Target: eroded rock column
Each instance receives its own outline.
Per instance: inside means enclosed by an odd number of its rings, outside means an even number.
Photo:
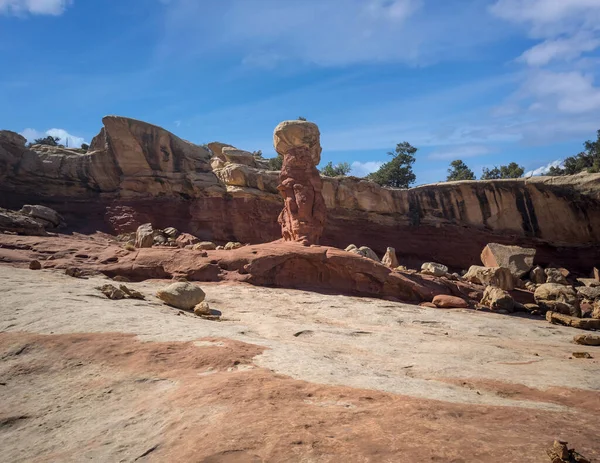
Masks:
[[[325,204],[322,194],[322,180],[316,167],[320,161],[321,150],[319,129],[316,124],[307,121],[296,120],[279,123],[274,132],[274,148],[283,158],[283,165],[280,175],[280,182],[278,189],[284,199],[284,208],[278,218],[282,231],[282,236],[285,241],[299,242],[305,245],[318,244],[323,231],[327,213]]]

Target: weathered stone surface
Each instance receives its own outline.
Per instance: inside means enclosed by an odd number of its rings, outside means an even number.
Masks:
[[[514,279],[512,274],[509,269],[501,267],[485,267],[472,265],[464,276],[465,280],[476,284],[496,286],[504,290],[508,290],[509,291],[514,289]]]
[[[421,267],[421,273],[428,275],[436,276],[440,277],[446,275],[448,272],[448,267],[442,264],[431,262],[424,262]]]
[[[571,287],[554,283],[546,283],[538,287],[534,294],[535,299],[538,304],[543,310],[554,311],[561,313],[565,313],[569,315],[579,317],[581,316],[580,303],[575,290]]]
[[[187,282],[176,282],[158,291],[156,296],[168,305],[184,310],[191,310],[205,299],[205,292],[197,285]]]
[[[125,297],[125,293],[120,289],[110,284],[106,284],[98,288],[106,297],[113,300],[117,300],[124,299]]]
[[[242,244],[239,242],[229,242],[225,244],[224,249],[225,250],[234,250],[242,247]]]
[[[586,298],[593,301],[599,299],[600,299],[600,287],[588,287],[584,286],[582,287],[577,287],[576,290],[578,295],[583,298]]]
[[[207,241],[204,241],[197,243],[195,246],[196,249],[205,250],[216,250],[216,246],[217,247],[215,243]]]
[[[399,266],[399,263],[397,258],[396,255],[395,249],[391,247],[388,247],[385,254],[381,260],[382,264],[389,268],[395,268]]]
[[[459,297],[448,295],[437,295],[433,298],[432,303],[438,308],[468,308],[469,306],[468,302],[463,299]]]
[[[487,286],[485,289],[481,304],[495,311],[498,310],[504,310],[510,312],[514,310],[515,306],[515,302],[513,298],[509,294],[509,293],[497,287],[491,286]]]
[[[481,254],[481,260],[485,267],[501,267],[508,268],[515,277],[520,278],[531,270],[536,253],[536,250],[532,248],[525,248],[517,246],[509,246],[496,243],[489,243],[483,250]]]
[[[530,281],[538,285],[546,283],[547,278],[545,272],[543,268],[539,266],[534,267],[530,272]]]
[[[565,285],[569,285],[569,284],[563,272],[558,268],[545,268],[546,280],[547,283],[551,283]]]
[[[380,260],[376,253],[370,248],[366,246],[360,246],[362,247],[358,248],[358,253],[363,256],[368,258],[376,262],[380,262]]]
[[[591,314],[591,318],[596,319],[600,319],[600,301],[595,301],[593,305],[593,309]]]
[[[188,233],[181,233],[177,238],[175,242],[176,242],[179,247],[192,246],[199,243],[200,239]]]
[[[0,209],[0,231],[4,231],[28,235],[39,235],[41,236],[46,235],[46,231],[42,223],[34,219],[19,212],[2,209]]]
[[[320,143],[320,134],[318,128],[315,124],[304,121],[285,121],[276,127],[274,133],[274,143],[275,149],[283,158],[283,166],[279,177],[280,183],[278,188],[284,200],[284,207],[278,219],[281,228],[284,241],[293,241],[307,245],[319,243],[324,227],[327,213],[322,191],[323,187],[321,178],[316,166],[320,161],[321,148]]]
[[[586,330],[596,330],[600,329],[600,319],[584,319],[549,311],[546,314],[546,318],[549,322]]]
[[[137,248],[147,248],[151,247],[154,243],[154,233],[153,228],[151,223],[146,223],[141,225],[137,228],[134,246]]]
[[[592,346],[600,346],[600,335],[586,334],[582,334],[574,336],[574,342],[577,344]]]
[[[163,232],[167,237],[174,239],[178,238],[177,237],[180,233],[176,228],[172,227],[168,227],[164,229]]]
[[[64,225],[64,219],[54,210],[48,207],[37,205],[24,205],[20,211],[22,213],[31,217],[35,219],[40,219],[50,225],[55,228]]]

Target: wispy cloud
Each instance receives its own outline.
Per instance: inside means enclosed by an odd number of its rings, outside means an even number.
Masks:
[[[562,168],[563,166],[563,160],[555,160],[545,165],[533,170],[529,171],[525,173],[525,177],[538,176],[546,174],[550,169],[552,167],[558,167]]]
[[[384,163],[380,161],[372,161],[364,162],[354,161],[351,165],[352,170],[351,171],[351,175],[359,177],[363,177],[378,170]]]
[[[491,153],[492,151],[488,146],[480,145],[464,145],[462,146],[455,146],[439,148],[428,155],[428,159],[433,160],[451,160],[476,157]]]
[[[10,14],[19,16],[24,14],[41,15],[50,15],[57,16],[62,14],[73,2],[73,0],[0,0],[0,14]]]
[[[59,143],[69,147],[77,148],[81,146],[85,141],[84,137],[79,137],[71,134],[64,129],[54,128],[48,130],[44,132],[41,132],[31,128],[25,128],[20,134],[27,139],[28,142],[32,142],[36,139],[43,138],[47,136],[51,136],[60,138]]]

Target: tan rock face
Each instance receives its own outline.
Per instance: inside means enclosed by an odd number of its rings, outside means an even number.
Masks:
[[[316,167],[320,159],[321,149],[319,139],[320,135],[317,125],[304,121],[289,121],[279,124],[276,128],[274,134],[274,145],[277,152],[284,157],[283,165],[279,178],[280,182],[278,189],[284,200],[284,207],[278,219],[281,228],[284,241],[292,241],[302,243],[306,245],[318,244],[323,231],[327,213],[322,193],[322,181]]]
[[[156,296],[168,305],[184,310],[192,310],[205,299],[205,293],[199,286],[188,282],[178,282],[172,284],[157,292]]]
[[[486,285],[491,285],[509,291],[514,289],[514,281],[513,276],[509,269],[501,267],[485,267],[472,265],[464,277],[464,279],[472,283]]]
[[[505,291],[499,288],[492,286],[487,286],[480,304],[487,306],[492,310],[505,310],[509,312],[513,311],[515,306],[515,302],[513,298]]]
[[[382,264],[389,268],[393,269],[398,267],[399,263],[397,258],[396,253],[394,248],[388,247],[386,251],[386,253],[382,259]]]
[[[534,248],[524,248],[517,246],[508,246],[495,243],[489,243],[482,252],[481,257],[482,263],[487,267],[499,267],[508,268],[515,277],[519,278],[529,272],[533,266],[533,262],[536,252]]]

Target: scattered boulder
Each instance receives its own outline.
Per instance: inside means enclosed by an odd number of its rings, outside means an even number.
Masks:
[[[536,291],[538,285],[530,281],[526,281],[525,284],[525,289],[531,292],[535,292],[535,289]]]
[[[65,269],[65,274],[68,276],[75,278],[83,278],[83,273],[81,269],[73,267],[69,267]]]
[[[32,260],[29,264],[29,269],[34,270],[38,270],[42,269],[42,267],[41,263],[37,260]]]
[[[531,303],[530,303],[523,304],[523,305],[526,311],[533,315],[537,315],[541,314],[541,310],[539,306],[536,304]]]
[[[140,225],[137,229],[134,245],[137,248],[150,248],[154,243],[154,234],[151,222]]]
[[[216,250],[224,250],[224,246],[218,246],[217,245]]]
[[[555,324],[559,324],[585,330],[596,330],[600,329],[600,319],[584,319],[554,312],[548,311],[546,314],[546,319],[551,323]]]
[[[176,239],[179,235],[180,233],[176,228],[172,227],[168,227],[163,230],[164,235],[165,235],[169,238]]]
[[[165,245],[167,242],[167,237],[161,233],[156,233],[153,239],[154,244],[157,245]]]
[[[580,302],[581,317],[584,318],[592,318],[592,316],[594,308],[593,302],[585,299]]]
[[[546,280],[547,280],[546,274],[543,268],[539,266],[534,267],[530,272],[530,281],[536,284],[543,284],[547,282]]]
[[[421,273],[435,276],[440,277],[446,275],[448,272],[448,267],[442,264],[431,262],[424,262],[421,267]]]
[[[353,251],[358,249],[356,245],[352,244],[349,244],[345,249],[345,251],[349,252],[353,252]]]
[[[385,254],[382,259],[381,263],[387,267],[392,269],[398,267],[399,265],[395,251],[395,249],[391,247],[387,247],[386,253]]]
[[[210,307],[207,301],[202,301],[194,307],[194,314],[198,316],[212,315],[211,314]]]
[[[181,233],[177,238],[175,242],[177,243],[177,246],[181,247],[192,246],[199,243],[200,241],[198,238],[188,233]]]
[[[225,250],[234,250],[242,247],[242,244],[239,242],[228,242],[224,247]]]
[[[591,463],[591,461],[584,457],[573,449],[568,450],[567,444],[569,443],[562,441],[554,441],[553,446],[546,451],[548,455],[551,460],[551,463]]]
[[[489,308],[494,311],[503,310],[508,312],[512,312],[515,307],[515,302],[509,293],[500,288],[492,286],[486,286],[483,297],[481,300],[481,304]]]
[[[592,346],[600,346],[600,335],[588,334],[579,334],[581,335],[576,335],[573,340],[576,344]]]
[[[125,297],[125,293],[120,289],[110,284],[106,284],[102,286],[97,288],[98,289],[108,298],[112,300],[117,300],[124,299]]]
[[[40,221],[16,211],[12,211],[4,209],[0,209],[0,231],[4,231],[7,232],[33,236],[43,236],[47,235],[46,231],[43,225]]]
[[[581,315],[579,300],[575,291],[572,287],[554,283],[546,283],[539,286],[534,293],[534,298],[543,310],[555,311],[565,312],[565,306],[569,308],[569,315],[580,317]],[[564,304],[556,304],[552,302],[559,302]]]
[[[216,250],[217,247],[215,243],[208,241],[203,241],[194,245],[194,249],[199,250]]]
[[[65,225],[64,220],[61,215],[51,208],[39,205],[24,205],[20,211],[23,214],[31,217],[40,221],[44,226],[52,228],[57,228]]]
[[[600,287],[600,281],[598,281],[592,278],[577,278],[577,282],[583,286],[590,287]]]
[[[198,286],[188,282],[176,282],[158,291],[156,296],[168,305],[184,310],[192,310],[197,305],[203,301],[205,297],[204,291]]]
[[[380,260],[376,253],[370,248],[366,246],[361,246],[363,247],[358,248],[359,253],[365,257],[380,263]]]
[[[130,282],[130,279],[126,277],[121,275],[118,275],[112,278],[112,280],[116,282]]]
[[[568,275],[568,271],[566,276],[562,269],[556,268],[545,268],[546,280],[547,283],[552,283],[564,285],[570,285],[566,279]]]
[[[514,289],[514,281],[513,276],[509,269],[501,267],[486,267],[473,265],[469,268],[468,272],[464,275],[464,279],[472,283],[484,285],[491,285],[509,291]]]
[[[191,249],[195,251],[199,251],[198,256],[203,257],[207,257],[208,255],[209,254],[200,247],[199,248],[199,244],[196,244],[192,246]],[[186,248],[188,248],[187,245]]]
[[[582,287],[577,287],[576,290],[577,293],[580,297],[588,299],[593,301],[599,299],[600,299],[600,287],[588,287],[584,286]]]
[[[447,295],[436,295],[433,299],[432,303],[438,308],[468,308],[469,306],[468,302],[463,299],[459,297]]]
[[[525,248],[517,246],[509,246],[496,243],[490,243],[482,250],[481,257],[482,263],[487,267],[499,267],[508,268],[515,277],[520,278],[530,271],[533,266],[536,250],[532,248]]]
[[[145,296],[137,290],[129,288],[122,284],[118,287],[128,298],[141,300],[145,300]]]

